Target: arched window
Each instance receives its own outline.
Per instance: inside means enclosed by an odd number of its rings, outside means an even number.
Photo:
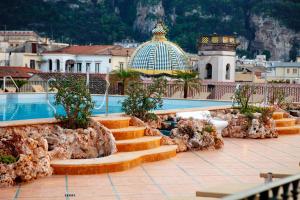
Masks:
[[[49,66],[49,72],[52,72],[53,67],[52,64],[52,60],[50,59],[48,60]]]
[[[56,68],[59,73],[60,70],[60,60],[57,59],[56,62]]]
[[[212,66],[209,62],[207,65],[206,63],[206,69],[205,67],[206,72],[206,76],[205,79],[212,79]]]
[[[230,80],[230,64],[227,64],[226,67],[226,71],[225,78],[226,80]]]

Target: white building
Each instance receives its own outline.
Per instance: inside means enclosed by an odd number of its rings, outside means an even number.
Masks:
[[[200,76],[204,80],[209,80],[221,82],[235,82],[236,54],[236,48],[238,44],[236,37],[232,36],[224,36],[212,35],[210,36],[204,36],[200,37],[198,54],[200,58],[199,62],[197,66]]]
[[[121,47],[128,48],[136,48],[141,44],[139,43],[134,40],[129,39],[125,39],[120,42],[115,42],[114,45],[123,46]]]
[[[42,55],[42,65],[41,70],[44,72],[63,72],[82,73],[86,73],[87,71],[91,73],[107,73],[107,70],[111,71],[119,68],[126,69],[129,58],[133,50],[124,48],[120,46],[112,45],[94,45],[92,46],[70,46],[56,51],[44,52]]]
[[[268,81],[276,81],[283,82],[296,83],[300,84],[300,62],[287,62],[273,61],[267,63],[267,68],[268,70],[267,77],[266,77]]]
[[[54,50],[69,46],[69,44],[63,43],[57,43],[54,41],[47,38],[40,37],[36,32],[32,31],[0,31],[0,66],[16,66],[29,67],[33,69],[39,70],[41,63],[41,53],[45,51]]]

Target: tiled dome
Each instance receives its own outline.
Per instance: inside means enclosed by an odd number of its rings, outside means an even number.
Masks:
[[[153,36],[152,40],[144,43],[139,46],[133,54],[130,60],[129,67],[135,70],[141,71],[145,73],[153,73],[157,74],[162,73],[171,73],[177,70],[187,70],[191,68],[188,62],[188,59],[184,51],[177,45],[167,40],[165,36],[166,30],[160,21],[156,26],[152,32]]]

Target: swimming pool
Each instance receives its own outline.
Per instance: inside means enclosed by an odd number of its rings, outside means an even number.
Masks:
[[[0,121],[8,121],[30,119],[49,118],[53,118],[55,114],[54,110],[47,102],[46,98],[46,94],[0,94]],[[231,105],[231,102],[214,101],[194,100],[186,100],[164,99],[163,106],[160,110],[165,110],[187,108],[199,108],[215,106],[226,106]],[[109,96],[109,113],[118,113],[122,112],[121,107],[121,103],[124,97],[120,96]],[[54,100],[54,94],[49,94],[49,98],[52,105],[58,113],[63,113],[63,109],[62,106],[54,106],[53,104]],[[98,107],[102,102],[104,97],[100,95],[93,95],[93,99]],[[101,114],[105,114],[105,106],[99,110],[93,109],[93,115]]]

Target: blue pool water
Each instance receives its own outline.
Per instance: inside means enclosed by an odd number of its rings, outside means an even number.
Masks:
[[[54,109],[47,103],[45,94],[9,94],[5,95],[0,95],[0,121],[24,120],[25,119],[50,118],[54,117]],[[187,108],[196,108],[216,106],[230,105],[231,102],[212,101],[192,100],[180,100],[164,99],[162,110],[174,109]],[[124,97],[114,96],[109,96],[109,113],[117,113],[121,112],[121,103]],[[92,97],[98,107],[105,97],[97,95]],[[93,112],[94,115],[99,114],[105,114],[105,105],[102,109],[98,110],[94,109]],[[63,113],[63,109],[62,106],[54,106],[58,113]],[[53,106],[54,99],[54,95],[50,95],[49,99]]]

